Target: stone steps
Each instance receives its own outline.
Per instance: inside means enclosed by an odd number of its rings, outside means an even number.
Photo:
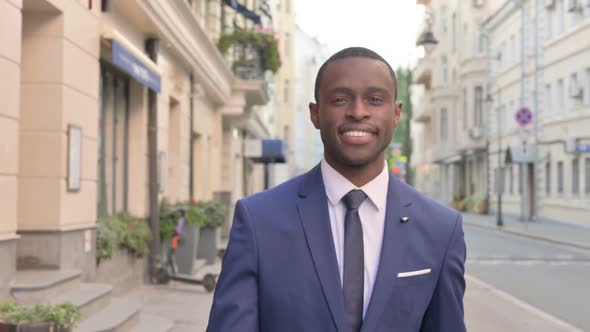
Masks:
[[[109,284],[89,283],[80,282],[81,270],[25,270],[16,272],[16,280],[11,291],[17,302],[23,304],[35,304],[48,303],[55,304],[70,302],[80,310],[81,320],[73,330],[75,332],[167,332],[173,327],[173,322],[153,315],[140,314],[142,304],[121,298],[112,298],[113,287]]]
[[[143,313],[140,315],[140,319],[137,325],[130,330],[130,332],[167,332],[171,330],[174,325],[174,323],[170,320],[156,316],[151,315]]]
[[[80,311],[82,319],[86,319],[103,308],[109,305],[111,301],[112,286],[110,285],[103,284],[81,283],[78,288],[72,289],[50,300],[49,303],[54,304],[58,304],[66,302],[70,302],[76,306]]]
[[[74,332],[125,332],[129,331],[137,325],[139,321],[139,315],[141,308],[141,304],[121,299],[113,299],[109,305],[87,319],[82,321],[74,328]]]

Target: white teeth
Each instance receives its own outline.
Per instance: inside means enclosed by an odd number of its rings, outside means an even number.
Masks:
[[[362,131],[348,131],[344,133],[345,136],[349,136],[358,137],[368,136],[372,134],[371,133]]]

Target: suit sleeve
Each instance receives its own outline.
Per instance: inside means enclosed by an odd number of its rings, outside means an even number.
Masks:
[[[221,273],[216,287],[207,330],[209,332],[219,332],[234,331],[255,332],[259,331],[258,296],[257,248],[253,229],[246,204],[241,200],[236,205],[234,218],[227,249],[223,261]]]
[[[461,332],[466,331],[464,320],[463,298],[465,290],[464,266],[466,257],[466,249],[462,224],[462,218],[459,213],[455,222],[455,226],[442,264],[439,279],[431,301],[422,321],[420,332]]]

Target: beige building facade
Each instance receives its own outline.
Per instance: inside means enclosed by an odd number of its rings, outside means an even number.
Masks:
[[[176,201],[217,199],[230,206],[239,198],[262,189],[264,174],[249,166],[253,162],[245,156],[243,146],[248,138],[258,139],[272,135],[256,112],[257,107],[270,101],[266,78],[242,79],[231,71],[231,61],[218,51],[216,43],[223,31],[222,12],[232,13],[233,9],[222,5],[221,0],[183,1],[0,0],[0,98],[3,102],[0,112],[0,262],[3,267],[0,277],[1,293],[5,294],[13,280],[17,268],[74,268],[82,270],[85,280],[93,280],[96,266],[94,243],[96,219],[101,216],[125,211],[147,219],[150,210],[149,183],[150,143],[148,137],[151,113],[156,119],[158,197]]]
[[[434,49],[425,51],[424,57],[420,58],[413,72],[412,96],[415,105],[413,115],[413,153],[412,167],[416,168],[415,179],[418,188],[448,205],[455,199],[462,199],[466,197],[484,196],[488,193],[486,134],[484,106],[484,92],[487,76],[487,61],[478,27],[497,4],[493,1],[417,0],[417,4],[425,7],[425,23],[418,41],[424,38],[426,32],[431,32],[438,42]]]
[[[432,19],[431,30],[440,43],[420,60],[414,71],[416,107],[414,121],[419,124],[415,134],[414,159],[419,187],[448,204],[458,196],[486,193],[492,213],[498,209],[498,191],[502,194],[502,212],[526,219],[545,218],[587,224],[590,214],[588,196],[590,192],[590,155],[584,150],[590,142],[587,129],[590,119],[587,112],[590,104],[590,72],[588,68],[589,48],[580,40],[588,40],[590,5],[587,1],[482,1],[466,2],[444,1],[419,1]],[[531,110],[533,121],[522,129],[517,123],[516,114],[521,107]],[[446,160],[456,164],[449,169],[441,155],[453,155],[453,151],[460,151],[466,163],[456,162],[456,156]],[[470,157],[464,152],[472,149],[478,153]],[[437,97],[445,90],[446,101]],[[452,87],[444,89],[445,81]],[[450,134],[445,141],[445,130]]]
[[[493,102],[490,106],[491,140],[492,149],[497,151],[501,146],[504,153],[499,164],[497,158],[493,158],[489,180],[494,183],[503,182],[503,188],[495,187],[495,193],[502,189],[504,210],[508,213],[519,215],[524,219],[547,218],[585,224],[590,223],[590,153],[583,148],[590,144],[589,128],[590,123],[590,47],[582,40],[590,40],[590,1],[524,1],[522,6],[513,2],[507,2],[490,16],[481,27],[489,36],[489,52],[491,56],[490,92]],[[536,133],[534,123],[525,127],[524,131],[516,124],[515,117],[517,110],[523,106],[532,110],[534,118],[538,119]],[[516,157],[524,144],[535,153],[519,162]],[[498,169],[504,170],[502,179]],[[492,206],[498,204],[494,199]]]

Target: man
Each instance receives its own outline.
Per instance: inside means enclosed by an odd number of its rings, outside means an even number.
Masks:
[[[413,331],[460,332],[465,330],[463,311],[465,245],[460,214],[425,197],[393,176],[386,166],[384,153],[399,122],[402,105],[396,101],[397,82],[394,72],[384,59],[366,48],[349,48],[336,53],[322,65],[316,78],[315,103],[309,104],[311,120],[320,133],[324,146],[324,159],[314,169],[275,188],[244,199],[237,203],[230,239],[213,302],[208,331],[328,332]]]

